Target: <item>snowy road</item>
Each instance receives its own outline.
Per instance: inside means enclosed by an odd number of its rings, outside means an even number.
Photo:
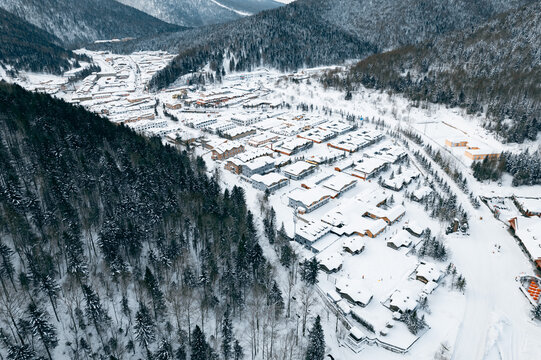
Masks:
[[[483,206],[476,212],[479,216],[471,221],[471,236],[457,239],[448,243],[453,253],[453,259],[459,270],[467,279],[467,304],[460,331],[455,343],[453,358],[457,360],[464,359],[478,360],[485,359],[539,359],[541,352],[541,327],[531,321],[529,311],[530,307],[526,299],[519,290],[515,277],[521,272],[532,273],[532,266],[521,251],[502,223],[493,218],[488,209]],[[495,248],[495,244],[501,246],[500,252]],[[484,220],[478,220],[481,215]]]

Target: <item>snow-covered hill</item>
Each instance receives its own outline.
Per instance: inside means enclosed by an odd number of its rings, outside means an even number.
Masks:
[[[280,2],[273,0],[118,0],[122,3],[136,8],[165,21],[185,26],[199,26],[230,21],[257,13],[261,11],[278,7],[282,5],[284,1]]]
[[[178,30],[178,27],[152,17],[147,14],[113,0],[0,0],[0,7],[59,38],[65,46],[78,46],[95,40],[128,37],[137,37],[153,35],[167,31]]]

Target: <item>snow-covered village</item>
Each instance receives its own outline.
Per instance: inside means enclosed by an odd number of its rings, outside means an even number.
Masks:
[[[286,321],[279,323],[257,311],[258,297],[246,300],[246,316],[234,320],[234,336],[246,359],[301,359],[304,355],[295,349],[307,347],[316,315],[323,333],[325,359],[538,359],[541,352],[541,185],[518,185],[509,173],[498,180],[478,180],[475,165],[499,160],[503,153],[518,154],[539,149],[539,142],[504,143],[483,127],[481,118],[462,109],[422,102],[415,103],[400,96],[366,88],[344,97],[342,92],[325,87],[318,79],[335,67],[308,68],[287,74],[263,66],[250,72],[227,72],[207,66],[204,70],[183,76],[172,85],[158,92],[149,88],[149,81],[174,58],[165,51],[145,51],[124,55],[103,51],[77,50],[93,61],[60,76],[28,73],[15,81],[27,89],[53,95],[149,138],[159,138],[162,144],[203,161],[207,176],[217,180],[221,190],[241,188],[258,230],[263,254],[272,263],[279,308]],[[212,334],[211,347],[220,348],[222,321],[194,304],[185,304],[188,321],[199,324],[203,333]],[[58,354],[52,358],[70,358],[69,353]],[[9,321],[4,308],[0,313],[3,321]]]

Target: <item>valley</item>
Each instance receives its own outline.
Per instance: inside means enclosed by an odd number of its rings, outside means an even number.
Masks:
[[[482,119],[465,111],[427,103],[417,107],[403,96],[362,88],[346,100],[342,92],[325,88],[318,80],[330,67],[310,68],[287,74],[263,67],[247,72],[219,73],[220,81],[201,83],[204,72],[187,74],[162,91],[150,92],[148,85],[152,76],[174,58],[170,53],[153,51],[121,55],[105,52],[77,51],[91,58],[102,70],[71,84],[63,77],[26,74],[19,83],[29,89],[46,92],[98,114],[147,137],[158,137],[163,144],[202,158],[209,176],[218,178],[222,189],[243,188],[249,209],[258,217],[257,228],[266,236],[261,242],[265,256],[275,263],[278,284],[284,293],[289,323],[279,336],[287,337],[288,328],[300,337],[299,323],[316,314],[321,315],[327,344],[326,353],[337,359],[431,359],[441,352],[442,358],[463,359],[533,358],[540,350],[541,327],[529,315],[536,301],[527,291],[520,277],[537,275],[536,260],[520,249],[531,240],[512,237],[509,220],[514,216],[539,225],[539,217],[526,217],[513,208],[496,219],[487,205],[477,199],[524,198],[535,213],[541,203],[539,186],[512,187],[511,178],[481,183],[474,178],[470,166],[480,156],[497,156],[504,151],[517,152],[540,145],[536,142],[521,144],[504,144],[482,127]],[[286,240],[302,265],[316,259],[317,283],[312,287],[291,278],[296,265],[284,260],[286,248],[276,245],[267,226],[270,222]],[[460,182],[433,157],[435,150],[449,167],[461,173]],[[258,347],[253,337],[240,338],[244,349]],[[406,317],[415,312],[416,320]],[[189,82],[200,77],[196,85]]]

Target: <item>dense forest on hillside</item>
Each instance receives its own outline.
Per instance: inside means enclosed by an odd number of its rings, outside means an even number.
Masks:
[[[122,4],[114,0],[1,0],[0,7],[60,39],[64,47],[71,48],[80,47],[85,44],[97,40],[130,37],[134,38],[159,34],[164,32],[181,30],[181,27],[166,23],[134,8]]]
[[[507,141],[520,143],[527,139],[535,140],[541,128],[541,19],[541,2],[537,2],[498,16],[478,28],[454,33],[447,37],[369,57],[355,65],[345,74],[329,73],[323,79],[324,84],[350,90],[362,84],[367,87],[404,94],[416,102],[424,100],[448,105],[465,107],[471,113],[486,112],[489,120],[486,126]]]
[[[297,342],[284,324],[290,310],[274,277],[274,270],[263,254],[256,220],[246,206],[244,191],[238,187],[222,192],[216,175],[209,176],[204,161],[162,144],[159,138],[145,139],[126,127],[114,125],[105,119],[46,95],[28,92],[17,86],[0,82],[0,356],[5,359],[129,359],[241,359],[243,354],[267,358],[299,358],[304,341]],[[276,246],[289,247],[276,232],[270,216],[266,221],[265,232]],[[295,266],[289,250],[284,266]],[[305,316],[302,333],[307,325]]]
[[[61,47],[59,39],[32,25],[12,14],[0,8],[0,64],[8,65],[18,70],[23,70],[59,74],[71,68],[73,63],[81,57]]]
[[[212,62],[216,62],[219,69],[222,65],[226,70],[246,71],[262,65],[270,66],[282,70],[292,70],[307,66],[337,64],[349,59],[357,59],[406,44],[415,44],[456,30],[478,25],[497,13],[528,2],[529,0],[502,1],[498,0],[485,0],[474,2],[464,0],[442,1],[426,1],[408,0],[398,3],[393,0],[371,1],[351,0],[298,0],[288,5],[233,22],[116,44],[94,45],[94,49],[111,49],[118,52],[128,52],[147,49],[161,49],[180,53],[174,62],[156,75],[153,84],[157,89],[167,85],[179,77]],[[234,58],[233,66],[221,59]]]

